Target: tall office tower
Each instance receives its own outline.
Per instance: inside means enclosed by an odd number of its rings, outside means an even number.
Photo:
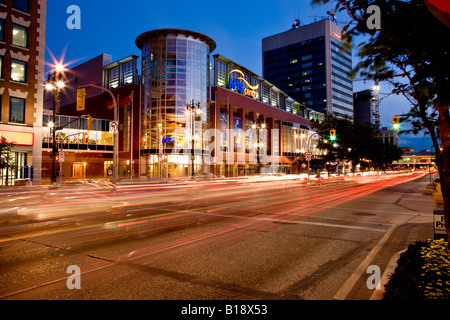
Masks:
[[[0,184],[17,184],[32,180],[34,184],[41,184],[42,126],[43,100],[45,53],[46,10],[46,0],[2,0],[0,4],[0,103],[1,107],[0,120],[0,136],[5,137],[13,146],[8,167],[1,169],[0,177]]]
[[[373,114],[374,114],[374,110],[375,98],[373,90],[368,89],[368,90],[359,91],[354,93],[354,120],[356,120],[366,124],[371,124],[375,125]]]
[[[292,28],[293,29],[262,39],[263,63],[263,77],[275,85],[297,101],[316,111],[332,114],[341,117],[347,116],[353,120],[353,82],[349,75],[352,68],[352,56],[350,51],[343,48],[341,38],[342,29],[330,20],[326,19],[307,25]]]

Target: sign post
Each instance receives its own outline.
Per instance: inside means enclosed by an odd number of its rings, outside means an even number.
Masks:
[[[61,186],[62,180],[62,164],[65,160],[65,152],[61,151],[60,151],[58,155],[59,155],[59,165],[60,163],[59,172],[59,183]]]
[[[312,158],[312,153],[309,151],[305,153],[305,158],[308,163],[308,169],[307,167],[308,173],[308,180],[310,176],[310,162]]]

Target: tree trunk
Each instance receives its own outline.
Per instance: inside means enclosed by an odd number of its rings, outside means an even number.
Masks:
[[[439,112],[439,130],[442,150],[440,153],[439,166],[438,164],[439,171],[441,188],[444,202],[444,215],[447,237],[448,241],[450,238],[450,119],[449,110],[447,106],[436,105],[436,108]],[[448,248],[450,252],[450,244]]]

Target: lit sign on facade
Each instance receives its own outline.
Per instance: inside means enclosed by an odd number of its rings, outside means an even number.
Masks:
[[[341,40],[341,36],[339,35],[335,32],[332,33],[332,34],[336,39]]]
[[[162,143],[175,143],[175,138],[162,138]]]
[[[245,81],[245,76],[243,72],[237,69],[233,69],[235,70],[230,71],[228,75],[229,82],[228,84],[228,88],[236,91],[240,93],[254,98],[255,99],[259,99],[259,94],[257,91],[259,88],[259,84],[254,86],[250,85],[246,79]],[[241,76],[236,79],[233,79],[230,77],[232,73],[237,73]]]
[[[26,146],[33,146],[34,144],[34,134],[32,133],[20,132],[4,131],[0,131],[0,137],[5,137],[8,142],[15,145]]]

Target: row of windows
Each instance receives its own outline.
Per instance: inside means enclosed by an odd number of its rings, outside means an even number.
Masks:
[[[289,63],[293,64],[308,60],[307,58],[303,58],[315,52],[325,51],[325,47],[324,43],[323,43],[297,50],[291,50],[287,49],[283,52],[277,55],[270,53],[265,53],[264,60],[266,65],[267,64],[273,63],[281,60],[285,61],[289,60]]]
[[[269,74],[270,70],[283,68],[288,66],[291,65],[289,61],[285,60],[280,60],[270,63],[264,63],[264,73],[265,75]],[[306,63],[310,61],[311,65],[315,62],[310,60],[319,60],[323,61],[325,56],[325,51],[320,51],[322,52],[316,52],[299,58],[302,63]]]
[[[13,8],[17,10],[19,10],[23,12],[29,13],[29,0],[13,0]],[[6,0],[0,0],[0,3],[5,5],[6,4]]]
[[[271,50],[271,51],[264,52],[264,56],[266,57],[273,56],[278,56],[285,53],[290,52],[299,51],[297,50],[302,49],[313,46],[317,44],[321,44],[324,43],[324,37],[320,37],[316,38],[307,40],[284,47],[279,48]]]
[[[351,60],[345,58],[340,55],[333,52],[331,54],[331,61],[333,66],[338,66],[342,68],[351,70],[352,68],[352,64]]]
[[[343,110],[353,113],[353,108],[352,104],[350,104],[340,101],[337,99],[333,98],[332,100],[333,108],[337,108]]]
[[[332,82],[335,83],[340,83],[341,86],[345,87],[349,90],[352,90],[353,92],[352,86],[353,88],[353,81],[348,77],[344,77],[335,73],[332,70]],[[347,88],[346,86],[347,84]]]
[[[331,45],[332,51],[334,51],[346,56],[350,58],[348,59],[351,59],[351,51],[347,49],[337,40],[333,38],[331,38]]]
[[[24,99],[14,97],[10,97],[9,106],[9,117],[7,121],[11,123],[17,123],[24,124],[25,122],[25,110],[26,100]],[[0,104],[2,101],[2,97],[0,94]],[[3,120],[4,119],[0,119],[2,122]]]
[[[353,88],[346,85],[341,82],[337,82],[333,81],[332,84],[332,89],[333,91],[336,90],[342,93],[344,93],[348,95],[349,98],[350,96],[353,101]]]

